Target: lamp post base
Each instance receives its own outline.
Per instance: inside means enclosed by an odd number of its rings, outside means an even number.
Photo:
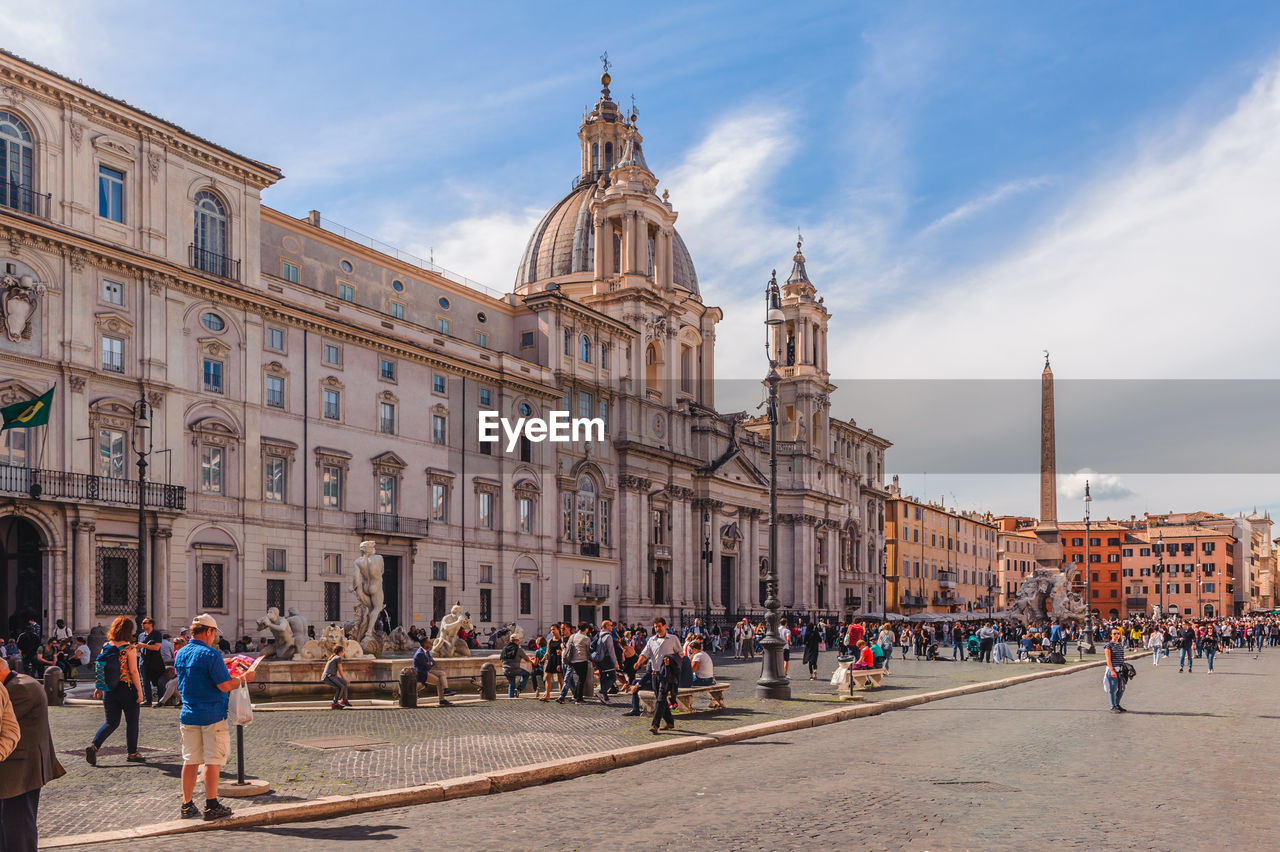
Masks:
[[[791,688],[789,678],[782,674],[782,642],[775,635],[771,643],[768,638],[762,640],[762,670],[756,686],[756,698],[787,700],[791,699]]]

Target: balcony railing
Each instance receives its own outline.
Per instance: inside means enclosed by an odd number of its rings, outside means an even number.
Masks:
[[[861,596],[851,595],[847,595],[844,600],[844,605],[846,609],[853,610],[860,610],[862,605],[862,600]]]
[[[574,585],[574,597],[580,599],[592,599],[601,600],[609,598],[610,586],[607,584],[578,583]]]
[[[600,544],[597,542],[579,542],[579,552],[580,556],[595,557],[600,557]]]
[[[11,180],[7,182],[0,182],[0,208],[4,208],[46,219],[50,218],[50,194],[38,194],[30,187]]]
[[[373,533],[410,538],[425,538],[428,533],[428,521],[424,519],[406,517],[397,515],[374,512],[361,512],[357,514],[356,529],[357,534]]]
[[[908,607],[922,607],[926,605],[926,600],[923,595],[908,594],[901,595],[901,605]]]
[[[189,249],[189,262],[191,267],[213,275],[232,280],[240,281],[240,261],[190,244]]]
[[[1148,599],[1145,597],[1128,597],[1125,601],[1127,610],[1132,611],[1146,611],[1148,604]]]
[[[938,572],[938,578],[939,586],[944,589],[954,589],[958,578],[955,571],[944,570]]]
[[[138,481],[63,471],[0,465],[0,493],[24,494],[34,499],[115,504],[136,506],[138,502]],[[185,511],[185,487],[147,481],[143,494],[146,507]]]

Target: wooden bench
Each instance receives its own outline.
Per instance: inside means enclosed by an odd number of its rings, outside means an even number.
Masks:
[[[841,664],[841,668],[847,671],[850,679],[850,695],[855,687],[860,688],[879,687],[883,686],[883,680],[887,673],[884,668],[870,669],[852,669],[853,663],[848,664]]]
[[[703,694],[707,695],[709,702],[705,710],[709,711],[726,709],[725,694],[729,687],[729,682],[720,682],[714,684],[679,688],[677,695],[677,705],[680,713],[694,713],[693,702],[694,695]],[[641,690],[638,694],[641,703],[642,711],[645,715],[652,715],[655,709],[656,699],[655,692],[648,690]]]

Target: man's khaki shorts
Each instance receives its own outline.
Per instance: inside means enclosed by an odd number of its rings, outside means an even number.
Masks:
[[[185,765],[223,766],[227,761],[230,749],[228,724],[225,719],[210,725],[200,726],[180,725],[183,761]]]

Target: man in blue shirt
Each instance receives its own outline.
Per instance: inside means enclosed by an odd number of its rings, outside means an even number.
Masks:
[[[202,814],[192,800],[199,767],[204,766],[203,778],[206,800],[202,818],[207,821],[231,816],[232,811],[217,801],[217,789],[221,767],[229,756],[228,692],[254,680],[254,672],[250,671],[239,677],[232,679],[217,645],[217,623],[211,615],[201,614],[194,618],[190,629],[193,638],[175,655],[175,667],[182,704],[179,720],[182,740],[183,764],[181,772],[182,799],[181,818],[196,818]]]
[[[429,636],[425,635],[420,638],[420,648],[415,652],[412,662],[419,684],[433,683],[437,685],[440,706],[452,706],[451,702],[444,697],[453,693],[448,687],[447,678],[443,671],[436,671],[434,659],[431,654],[429,648],[432,640]]]

